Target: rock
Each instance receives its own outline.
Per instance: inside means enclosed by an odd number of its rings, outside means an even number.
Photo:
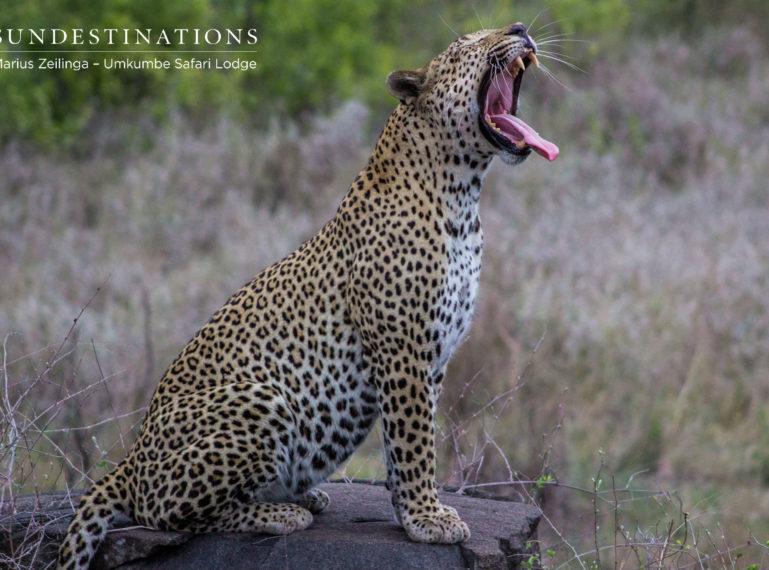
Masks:
[[[339,483],[321,485],[331,498],[330,505],[306,530],[282,537],[245,533],[215,533],[203,535],[156,531],[134,526],[131,520],[121,516],[101,547],[93,564],[93,569],[161,569],[166,570],[198,568],[234,570],[259,568],[272,569],[284,568],[371,569],[389,568],[408,569],[438,568],[442,570],[519,568],[521,562],[538,552],[536,529],[541,515],[535,507],[505,500],[471,497],[441,492],[441,500],[456,508],[471,529],[472,537],[460,545],[426,545],[409,541],[403,530],[393,519],[388,491],[380,484]],[[52,561],[79,497],[75,494],[53,493],[17,498],[15,515],[2,513],[0,524],[6,532],[0,537],[0,555],[22,562],[21,567],[44,568]]]

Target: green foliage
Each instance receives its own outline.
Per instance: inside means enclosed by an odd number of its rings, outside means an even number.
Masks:
[[[259,62],[260,69],[250,86],[268,106],[291,114],[326,106],[331,95],[341,98],[356,97],[381,101],[386,95],[383,78],[396,67],[395,49],[391,46],[393,38],[398,36],[398,17],[407,5],[406,0],[393,0],[377,3],[331,0],[291,0],[292,9],[286,9],[286,2],[271,1],[259,3],[254,9],[254,16],[261,29]]]
[[[631,12],[628,0],[549,0],[547,4],[552,17],[566,33],[585,35],[621,34],[630,21]]]
[[[537,480],[536,485],[539,490],[545,486],[554,482],[553,474],[549,474],[544,474],[540,476]]]
[[[525,569],[531,569],[540,567],[540,554],[536,554],[528,557],[520,562],[521,567]]]
[[[726,2],[719,0],[688,0],[673,2],[666,0],[646,0],[638,8],[634,8],[637,27],[644,30],[668,31],[674,29],[689,34],[699,34],[716,24],[736,24],[742,26],[754,27],[756,32],[767,33],[765,0],[733,0]]]
[[[259,67],[254,71],[168,70],[110,70],[92,65],[105,57],[93,46],[60,45],[56,49],[80,49],[80,53],[47,54],[70,60],[86,60],[91,64],[87,70],[57,69],[13,69],[0,71],[0,139],[22,138],[45,144],[67,142],[83,131],[94,116],[120,108],[134,109],[138,106],[156,116],[178,107],[194,115],[206,115],[217,109],[263,117],[276,111],[294,115],[329,106],[333,101],[354,96],[377,104],[387,99],[383,78],[394,68],[397,57],[392,42],[398,35],[398,21],[407,6],[418,7],[421,1],[391,0],[379,3],[363,3],[352,0],[267,0],[257,3],[240,0],[221,2],[202,0],[150,3],[71,0],[65,3],[9,0],[0,13],[0,30],[55,28],[169,30],[177,28],[256,29],[258,38],[255,53],[237,55],[255,61]],[[40,53],[10,54],[10,50],[31,50],[41,46],[10,45],[6,39],[0,46],[0,58],[11,61],[17,57],[37,63]],[[151,46],[162,53],[130,54],[132,60],[171,59],[189,46],[160,46]],[[129,51],[133,46],[114,45],[109,48]]]
[[[566,34],[603,39],[622,39],[629,28],[645,35],[667,34],[673,31],[689,35],[699,34],[717,24],[734,24],[742,26],[754,27],[757,33],[767,35],[765,0],[734,0],[725,3],[721,0],[687,0],[676,2],[665,0],[647,0],[640,2],[629,0],[547,0],[546,4],[550,17]]]
[[[39,53],[10,54],[10,50],[32,50],[35,46],[11,46],[6,37],[7,29],[170,29],[180,28],[255,29],[258,35],[255,51],[237,56],[254,62],[257,68],[251,71],[171,70],[115,71],[91,65],[88,70],[0,69],[0,142],[18,138],[48,145],[73,144],[95,118],[118,110],[160,117],[177,108],[192,117],[208,118],[223,110],[239,119],[252,118],[262,123],[275,117],[305,118],[315,111],[331,109],[341,100],[355,97],[376,108],[390,107],[393,101],[384,87],[385,76],[395,68],[420,67],[457,35],[481,28],[493,28],[519,21],[532,26],[538,37],[566,34],[565,41],[595,39],[595,43],[554,43],[547,47],[582,65],[584,58],[592,58],[626,40],[629,30],[639,34],[677,32],[699,33],[708,23],[733,22],[756,28],[756,34],[766,40],[766,26],[761,26],[762,0],[734,0],[728,3],[711,0],[678,2],[614,0],[522,0],[386,0],[374,3],[351,0],[170,0],[160,3],[123,0],[40,0],[36,2],[6,0],[0,13],[0,58],[10,62],[18,57],[36,63]],[[163,50],[159,53],[130,54],[132,60],[159,58],[173,61],[186,46],[153,46]],[[58,53],[64,60],[85,59],[92,64],[106,57],[86,44],[78,54]],[[644,134],[637,124],[631,124],[630,141],[637,146]],[[593,148],[608,145],[598,124]],[[134,46],[109,46],[126,52]]]
[[[208,70],[150,70],[115,71],[92,65],[105,57],[92,46],[80,46],[81,53],[58,53],[64,60],[85,59],[91,64],[88,70],[0,70],[0,140],[19,138],[49,145],[73,144],[95,117],[121,109],[138,110],[159,118],[171,109],[180,109],[193,116],[213,115],[218,110],[258,119],[277,116],[303,117],[331,107],[345,98],[359,98],[378,108],[393,102],[384,87],[384,79],[394,68],[419,67],[457,35],[483,27],[502,26],[516,19],[529,23],[542,8],[532,1],[492,0],[470,3],[433,0],[389,0],[372,4],[353,0],[264,0],[256,3],[245,0],[201,0],[140,3],[123,0],[87,2],[83,0],[29,2],[9,0],[0,14],[0,30],[24,28],[142,29],[208,28],[256,29],[258,37],[255,53],[241,55],[256,62],[257,70],[246,72],[216,72]],[[604,0],[580,12],[574,3],[558,0],[551,11],[581,31],[580,17],[594,22],[593,26],[603,27],[613,5],[621,0]],[[171,59],[188,46],[152,46],[162,53],[123,54],[133,60]],[[33,49],[29,46],[10,46],[7,41],[0,43],[0,58],[11,60],[18,55],[6,53],[12,49]],[[35,62],[40,54],[25,53],[20,57]],[[134,46],[109,46],[126,52]],[[76,47],[62,44],[61,49]]]
[[[31,53],[42,46],[10,45],[6,37],[0,47],[0,57],[7,60],[19,59],[34,63],[33,69],[3,70],[0,88],[0,138],[21,137],[43,143],[60,142],[76,135],[96,113],[129,103],[133,103],[174,93],[177,83],[173,73],[141,70],[128,72],[115,72],[92,64],[104,58],[104,54],[96,53],[96,48],[65,43],[59,46],[44,46],[60,52]],[[156,4],[134,3],[121,0],[113,2],[88,2],[80,0],[59,3],[48,0],[32,3],[21,0],[9,0],[0,14],[0,29],[62,29],[149,28],[206,27],[213,21],[205,0]],[[59,57],[69,61],[84,60],[89,63],[89,69],[38,69],[39,56]],[[152,58],[157,54],[134,54],[134,58]],[[9,54],[10,50],[29,50],[23,54]],[[133,46],[109,46],[127,51]],[[65,50],[80,50],[80,53],[65,53]],[[223,26],[236,23],[224,20]]]

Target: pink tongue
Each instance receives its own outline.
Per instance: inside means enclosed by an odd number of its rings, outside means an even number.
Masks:
[[[515,143],[522,140],[536,152],[550,161],[552,161],[559,155],[559,148],[553,143],[542,138],[532,127],[516,116],[508,114],[501,114],[499,115],[492,115],[489,117],[501,130],[504,135]]]

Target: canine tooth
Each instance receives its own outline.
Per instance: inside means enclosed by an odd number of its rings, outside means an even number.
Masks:
[[[539,68],[540,66],[539,62],[536,56],[533,52],[529,52],[528,58],[535,66],[535,67]]]
[[[527,146],[526,142],[522,139],[522,140],[516,142],[516,147],[521,150]]]
[[[517,70],[518,69],[525,69],[525,66],[521,56],[517,56],[514,61],[516,66],[516,72]]]

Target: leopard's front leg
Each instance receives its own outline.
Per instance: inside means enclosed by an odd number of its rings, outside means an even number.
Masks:
[[[392,502],[396,517],[413,541],[431,543],[454,543],[466,540],[471,535],[468,527],[459,517],[455,509],[444,505],[439,501],[435,487],[435,471],[434,426],[436,403],[438,391],[431,383],[427,371],[418,371],[416,365],[404,365],[409,360],[398,357],[390,359],[379,368],[377,378],[387,469],[388,487],[392,494]]]

